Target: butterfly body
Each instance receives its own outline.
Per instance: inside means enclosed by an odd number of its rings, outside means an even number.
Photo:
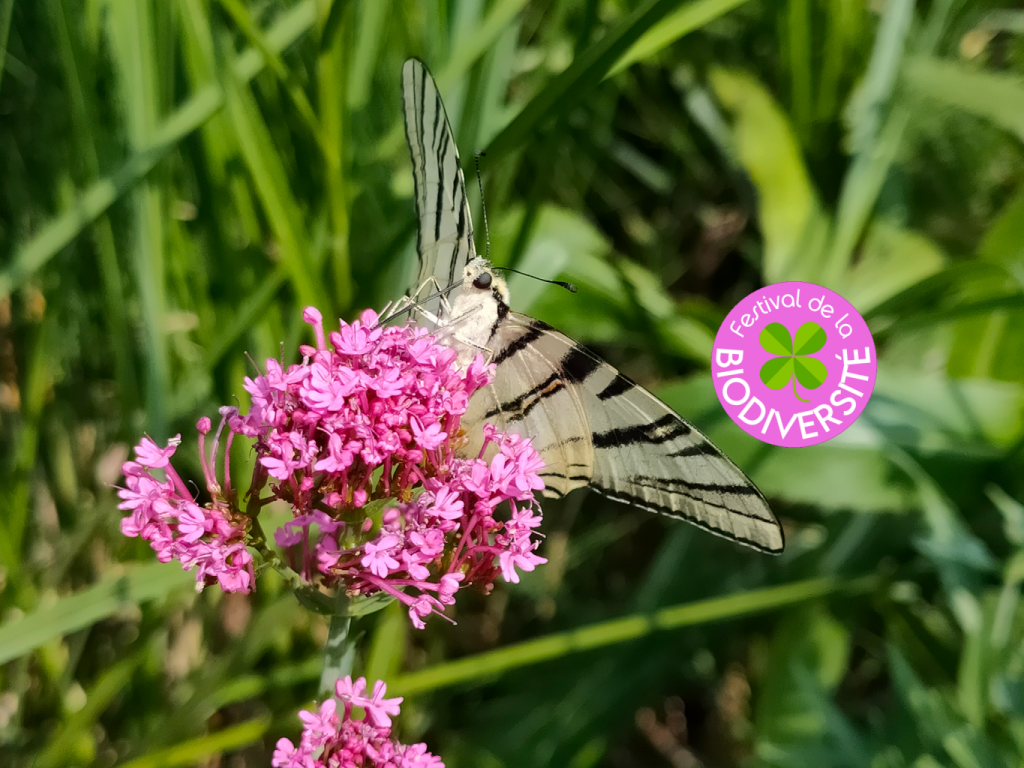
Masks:
[[[462,283],[453,290],[449,309],[442,307],[439,328],[442,340],[447,339],[459,348],[459,363],[465,367],[480,352],[490,353],[491,349],[488,345],[496,333],[500,321],[506,317],[509,310],[509,294],[505,281],[494,272],[489,262],[481,257],[476,257],[464,267]]]
[[[419,283],[435,283],[442,289],[463,281],[451,291],[450,303],[437,298],[420,308],[437,319],[438,340],[456,349],[463,366],[483,352],[496,369],[493,381],[474,395],[462,422],[470,441],[465,453],[471,457],[479,453],[484,423],[530,438],[544,461],[545,495],[559,497],[586,485],[618,501],[690,522],[713,533],[765,552],[780,553],[784,545],[782,530],[761,493],[745,475],[701,433],[652,394],[617,371],[597,355],[545,323],[512,310],[508,287],[486,259],[477,256],[472,237],[472,226],[458,154],[437,88],[422,62],[410,58],[403,67],[406,131],[413,163],[418,217]]]

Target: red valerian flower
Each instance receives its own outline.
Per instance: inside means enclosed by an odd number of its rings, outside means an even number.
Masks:
[[[391,717],[398,715],[402,698],[385,699],[386,687],[384,681],[376,681],[371,696],[366,696],[366,679],[360,678],[353,682],[349,675],[335,684],[336,697],[324,701],[317,711],[301,711],[299,716],[303,724],[303,732],[297,746],[285,738],[278,740],[272,761],[273,768],[445,768],[440,759],[428,752],[425,744],[403,745],[391,738]],[[366,712],[362,719],[353,718],[354,707],[361,707]]]
[[[204,507],[197,505],[170,463],[180,437],[162,448],[146,437],[135,450],[139,460],[125,464],[126,487],[121,489],[122,509],[131,513],[122,523],[124,534],[148,539],[161,560],[178,559],[184,567],[197,567],[200,586],[217,580],[224,589],[248,591],[253,585],[252,558],[245,544],[259,545],[252,532],[260,509],[274,500],[288,503],[294,517],[275,532],[274,540],[306,582],[344,591],[352,598],[384,593],[406,604],[413,624],[422,628],[425,615],[442,612],[460,588],[471,585],[488,592],[497,576],[517,583],[520,573],[546,561],[536,554],[540,513],[534,493],[545,487],[539,473],[545,465],[528,440],[484,426],[482,451],[473,458],[460,453],[468,441],[459,423],[474,392],[489,382],[495,370],[480,354],[469,365],[459,365],[456,350],[436,342],[427,331],[414,325],[382,326],[372,310],[328,335],[319,312],[310,306],[302,315],[312,327],[316,346],[302,346],[303,362],[286,367],[268,359],[265,373],[244,381],[253,401],[247,415],[226,407],[209,456],[205,455],[205,438],[212,428],[208,418],[198,422],[204,477],[213,501]],[[254,439],[257,464],[244,513],[238,510],[229,475],[228,453],[234,435]],[[221,481],[215,463],[224,424],[228,426]],[[495,513],[507,501],[512,516]]]

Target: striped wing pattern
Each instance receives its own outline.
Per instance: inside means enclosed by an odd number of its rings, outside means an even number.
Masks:
[[[403,66],[403,93],[406,136],[412,158],[418,226],[419,275],[413,290],[417,290],[432,276],[442,289],[453,284],[468,262],[476,256],[470,212],[458,151],[437,86],[423,63],[417,59],[408,59]],[[441,306],[438,298],[421,305],[435,315]]]
[[[493,383],[475,395],[463,422],[469,434],[479,436],[479,427],[488,422],[531,438],[547,464],[544,471],[548,495],[561,496],[574,488],[589,485],[608,497],[642,508],[686,520],[714,533],[765,552],[780,552],[784,545],[782,531],[763,496],[746,476],[703,435],[662,402],[583,347],[542,322],[511,311],[499,322],[489,344],[498,368]]]

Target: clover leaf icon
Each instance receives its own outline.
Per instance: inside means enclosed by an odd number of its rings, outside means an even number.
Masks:
[[[774,357],[765,362],[760,371],[760,379],[769,389],[780,390],[792,382],[794,396],[802,402],[810,402],[798,394],[796,387],[797,383],[808,389],[815,389],[822,385],[827,377],[827,367],[819,360],[810,356],[823,348],[827,339],[826,333],[817,323],[809,321],[800,326],[794,339],[786,327],[778,322],[769,323],[762,331],[759,338],[762,348]]]

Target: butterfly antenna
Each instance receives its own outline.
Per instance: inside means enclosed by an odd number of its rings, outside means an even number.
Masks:
[[[492,267],[492,269],[515,273],[523,275],[539,281],[559,286],[573,293],[577,293],[577,286],[571,282],[545,279],[510,267]]]
[[[482,182],[480,163],[480,158],[487,155],[484,151],[478,150],[475,154],[475,160],[476,172],[481,201],[482,214],[484,224],[486,248],[485,253],[485,259],[489,260],[490,243],[488,222]]]

